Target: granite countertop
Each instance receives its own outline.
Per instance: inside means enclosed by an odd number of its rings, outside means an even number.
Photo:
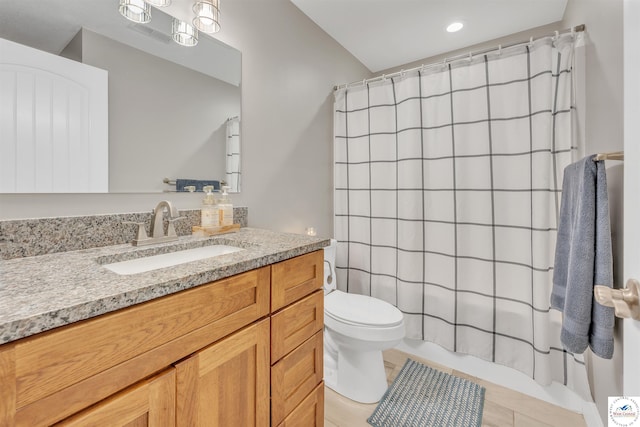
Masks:
[[[267,265],[320,249],[329,244],[329,239],[249,228],[242,228],[238,232],[209,237],[183,236],[177,241],[145,247],[134,247],[129,244],[118,245],[0,261],[0,344],[9,342],[61,326],[103,314]],[[143,273],[128,275],[120,275],[104,268],[103,264],[173,251],[177,248],[185,249],[210,244],[221,244],[242,247],[242,251]]]

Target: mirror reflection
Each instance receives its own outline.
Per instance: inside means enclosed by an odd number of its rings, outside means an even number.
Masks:
[[[175,180],[217,180],[239,191],[240,143],[241,56],[240,52],[201,32],[197,45],[192,47],[179,46],[171,38],[171,16],[156,8],[152,8],[152,20],[147,24],[137,24],[123,18],[118,11],[118,0],[48,0],[45,12],[41,1],[23,0],[3,0],[0,4],[0,37],[100,68],[108,71],[108,90],[109,192],[144,192],[175,191]],[[174,7],[180,7],[182,0],[173,0]]]

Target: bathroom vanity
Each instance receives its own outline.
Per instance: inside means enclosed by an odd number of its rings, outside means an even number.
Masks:
[[[323,250],[330,241],[311,237],[244,228],[236,234],[212,238],[184,237],[176,243],[141,249],[123,245],[0,261],[1,277],[0,300],[0,426],[68,425],[72,426],[121,425],[195,426],[200,425],[242,426],[323,426],[322,338],[323,320]],[[119,275],[102,266],[112,262],[215,243],[242,247],[242,251],[131,275]]]

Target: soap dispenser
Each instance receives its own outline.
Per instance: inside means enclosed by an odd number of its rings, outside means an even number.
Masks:
[[[218,209],[219,219],[219,226],[226,226],[233,225],[233,206],[228,194],[229,186],[222,186],[222,194],[217,205]]]
[[[219,218],[218,208],[215,197],[212,191],[214,186],[206,186],[202,188],[206,193],[206,194],[202,202],[201,211],[201,227],[215,227],[220,225]]]

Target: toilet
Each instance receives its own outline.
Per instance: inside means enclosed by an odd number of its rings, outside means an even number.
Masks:
[[[386,302],[369,296],[346,293],[336,289],[335,264],[337,241],[332,239],[330,245],[324,249],[324,366],[325,384],[334,391],[352,400],[363,403],[374,403],[379,401],[388,388],[383,360],[382,351],[396,346],[405,336],[405,328],[403,316],[400,310]]]

